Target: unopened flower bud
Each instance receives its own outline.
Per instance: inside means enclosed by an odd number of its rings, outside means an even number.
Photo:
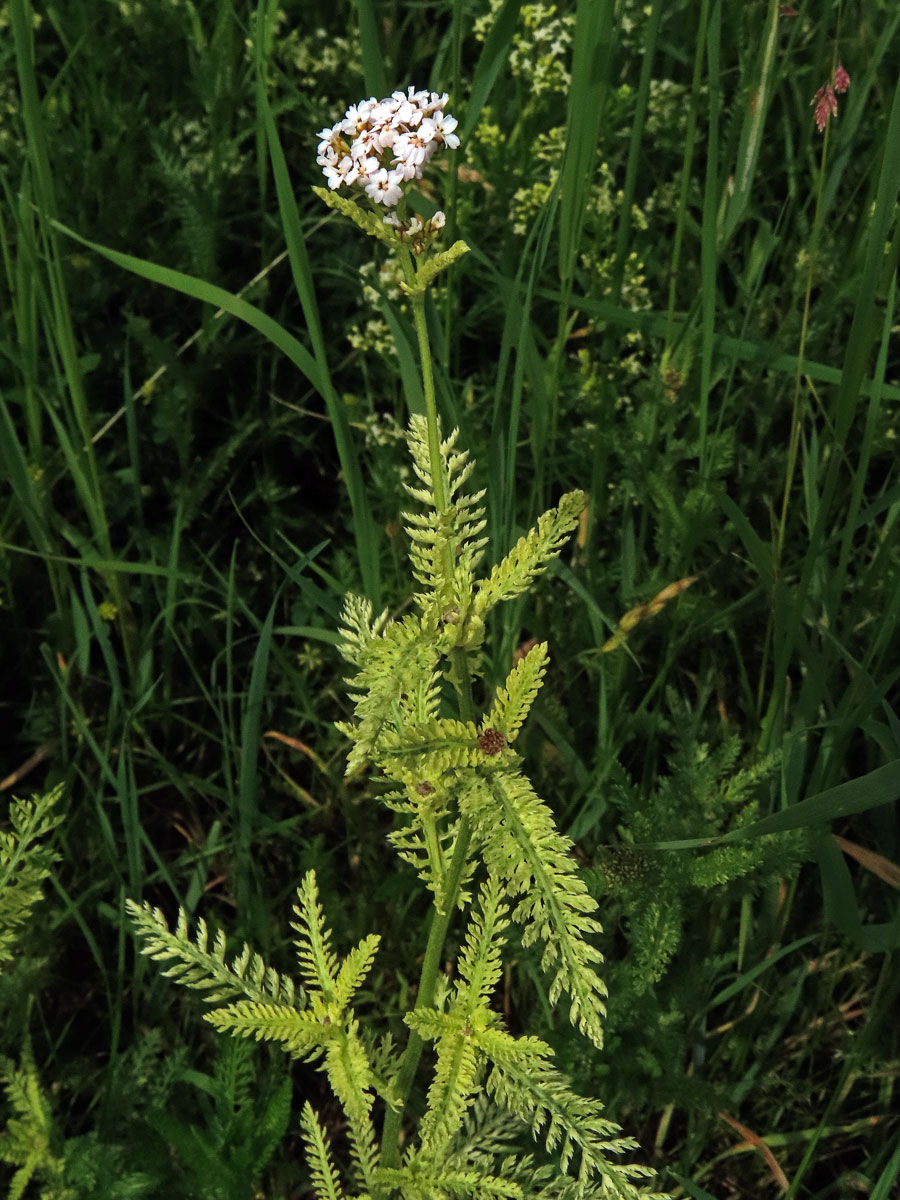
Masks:
[[[478,741],[479,746],[484,753],[489,756],[494,756],[504,749],[507,745],[507,739],[500,731],[491,728],[486,730],[479,736]]]

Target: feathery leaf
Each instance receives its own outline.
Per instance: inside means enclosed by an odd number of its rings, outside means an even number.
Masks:
[[[541,685],[546,670],[548,654],[546,643],[537,643],[516,663],[502,687],[498,687],[491,710],[483,720],[483,729],[493,728],[502,733],[508,742],[513,741],[527,716]]]
[[[423,486],[405,485],[410,495],[426,507],[425,513],[402,513],[406,529],[411,540],[410,560],[414,576],[427,590],[427,595],[416,598],[426,617],[459,620],[468,609],[475,569],[487,540],[480,536],[485,528],[484,511],[480,504],[484,491],[468,495],[462,490],[475,466],[466,452],[455,450],[459,432],[456,428],[440,444],[442,483],[448,502],[445,508],[438,510],[425,418],[414,414],[410,421],[408,440],[414,471]],[[448,560],[452,567],[448,574]]]
[[[363,651],[373,639],[380,636],[389,623],[388,611],[384,610],[379,617],[373,620],[373,607],[370,600],[349,593],[345,598],[340,618],[341,650],[344,658],[351,663],[358,666]]]
[[[383,732],[401,732],[407,725],[436,715],[439,699],[439,678],[436,672],[441,650],[435,643],[434,634],[425,628],[421,619],[411,616],[387,626],[381,635],[372,637],[359,651],[358,671],[348,684],[355,711],[355,721],[339,723],[338,728],[354,741],[354,745],[348,757],[347,774],[351,773],[375,753]]]
[[[572,1092],[565,1077],[550,1064],[551,1048],[535,1038],[514,1038],[503,1030],[491,1029],[479,1034],[479,1046],[494,1065],[485,1083],[489,1094],[528,1124],[536,1138],[541,1136],[549,1153],[558,1152],[561,1169],[567,1171],[577,1151],[579,1155],[578,1181],[585,1185],[592,1176],[601,1175],[610,1195],[631,1198],[639,1194],[631,1180],[651,1177],[653,1172],[639,1165],[612,1163],[608,1156],[633,1150],[636,1145],[633,1139],[619,1137],[619,1126],[603,1116],[600,1103]]]
[[[472,912],[457,967],[462,982],[456,986],[456,1002],[471,1020],[478,1010],[486,1008],[492,992],[502,973],[502,952],[505,941],[505,930],[509,923],[506,906],[503,901],[503,887],[495,876],[490,876],[481,889],[479,907]]]
[[[340,967],[335,983],[335,998],[338,1009],[342,1011],[347,1007],[370,969],[381,940],[379,935],[372,934],[363,939],[361,943],[347,954]]]
[[[353,199],[326,188],[312,187],[313,191],[325,204],[346,216],[365,233],[394,247],[402,245],[393,228],[384,224],[383,216],[379,214],[360,207]]]
[[[57,856],[42,841],[61,819],[62,813],[57,807],[64,789],[60,785],[43,796],[34,796],[29,800],[11,799],[8,813],[11,830],[0,830],[0,966],[11,959],[18,933],[43,895],[41,886]]]
[[[570,994],[569,1019],[599,1047],[602,1043],[601,1017],[605,987],[591,965],[603,960],[599,952],[587,939],[602,930],[593,914],[597,908],[570,855],[571,844],[556,828],[550,809],[537,797],[525,775],[498,771],[473,775],[461,790],[460,802],[482,842],[487,866],[506,886],[511,895],[520,898],[512,917],[524,927],[523,941],[527,945],[540,938],[545,944],[541,967],[554,972],[549,992],[550,1004],[555,1004],[562,990]]]
[[[318,1200],[342,1200],[342,1192],[337,1174],[333,1165],[330,1151],[325,1135],[308,1100],[304,1105],[301,1116],[302,1134],[306,1149],[314,1186]]]
[[[568,536],[578,523],[585,504],[585,494],[579,490],[564,494],[556,508],[545,512],[539,519],[537,525],[521,538],[500,563],[494,566],[489,577],[477,585],[473,606],[474,613],[481,618],[498,602],[511,599],[525,591],[537,575],[543,571],[550,559],[558,556]]]
[[[195,940],[190,940],[186,912],[180,908],[176,930],[170,931],[164,914],[145,901],[142,905],[127,899],[126,908],[142,943],[141,952],[156,961],[175,960],[163,974],[190,988],[208,992],[206,1000],[212,1004],[241,995],[257,1003],[277,1002],[292,1007],[296,1000],[302,1003],[302,992],[297,996],[293,981],[272,969],[245,943],[240,953],[229,962],[226,957],[226,938],[222,931],[217,932],[212,948],[208,946],[209,935],[206,923],[202,918],[198,919]]]
[[[446,771],[463,767],[473,767],[484,763],[484,755],[478,744],[478,734],[474,725],[456,720],[434,718],[405,728],[402,732],[390,732],[383,735],[378,746],[376,762],[389,777],[400,782],[414,784],[422,780],[439,781]]]
[[[292,1057],[305,1059],[315,1057],[331,1042],[341,1034],[341,1028],[309,1010],[300,1011],[289,1006],[243,1000],[205,1014],[205,1019],[219,1031],[259,1041],[279,1042]]]
[[[434,1195],[445,1192],[453,1196],[472,1197],[476,1200],[493,1196],[517,1200],[524,1195],[520,1184],[469,1170],[452,1171],[431,1169],[415,1162],[402,1168],[379,1168],[376,1173],[377,1183],[400,1191],[405,1200],[430,1200]]]
[[[409,285],[401,284],[402,289],[409,294],[420,292],[424,293],[436,276],[447,269],[467,252],[469,248],[463,240],[457,240],[445,251],[434,254],[424,263],[419,267],[415,285]]]
[[[338,962],[330,943],[330,934],[325,925],[324,912],[319,901],[315,872],[311,870],[306,873],[297,891],[299,902],[293,910],[298,919],[290,925],[298,935],[294,940],[302,973],[309,989],[318,989],[328,1002],[334,999]]]

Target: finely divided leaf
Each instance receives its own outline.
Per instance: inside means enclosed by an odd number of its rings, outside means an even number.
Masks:
[[[338,1009],[342,1011],[347,1007],[370,969],[381,940],[379,935],[369,935],[355,948],[348,953],[342,963],[335,982],[335,998]]]
[[[186,912],[180,908],[176,931],[171,933],[163,913],[146,902],[142,905],[127,899],[126,908],[142,942],[142,953],[157,961],[175,960],[163,974],[190,988],[209,992],[205,999],[212,1004],[238,995],[260,1003],[275,1001],[293,1007],[296,998],[294,982],[273,970],[245,943],[240,953],[229,962],[226,957],[226,940],[224,932],[217,932],[212,948],[208,947],[208,931],[204,919],[198,919],[195,941],[190,940]]]
[[[598,1046],[602,1044],[601,1016],[604,1012],[605,987],[592,966],[603,960],[599,951],[587,940],[602,930],[594,915],[597,908],[570,855],[571,843],[557,831],[550,809],[537,797],[526,777],[503,770],[470,776],[461,792],[461,805],[479,834],[488,868],[502,880],[512,897],[521,897],[512,917],[524,927],[523,941],[527,945],[540,938],[546,945],[541,962],[543,970],[553,972],[549,995],[550,1004],[555,1004],[563,990],[570,996],[569,1020]]]
[[[504,686],[497,689],[493,705],[483,724],[484,729],[493,728],[503,734],[508,742],[513,741],[527,716],[541,685],[547,664],[547,643],[539,643],[518,661],[508,676]]]
[[[330,1150],[324,1133],[308,1100],[304,1105],[301,1116],[302,1133],[316,1194],[318,1200],[343,1200],[340,1182],[332,1162]]]
[[[580,491],[573,491],[563,496],[556,509],[551,509],[540,517],[536,526],[521,538],[501,562],[494,567],[489,577],[477,584],[473,608],[476,615],[482,616],[498,602],[511,599],[525,591],[536,576],[545,569],[548,561],[559,554],[570,533],[577,525],[585,505],[585,494]]]
[[[406,1200],[430,1200],[437,1194],[446,1193],[451,1196],[470,1197],[475,1200],[494,1196],[517,1200],[524,1195],[520,1184],[469,1170],[447,1171],[415,1163],[402,1168],[379,1168],[376,1173],[376,1182],[400,1192]]]
[[[373,620],[373,607],[370,600],[349,593],[345,598],[340,620],[341,652],[344,658],[354,665],[358,666],[363,651],[373,639],[381,635],[390,622],[387,610],[383,611],[378,618]]]
[[[492,993],[502,973],[502,953],[505,943],[505,931],[509,923],[507,906],[503,901],[503,886],[491,875],[481,889],[479,907],[472,912],[457,967],[462,982],[457,985],[454,1007],[460,1007],[471,1020],[478,1011],[486,1008]]]
[[[455,607],[461,612],[467,609],[471,597],[473,574],[487,541],[481,535],[485,527],[484,511],[480,504],[484,491],[466,495],[463,488],[475,466],[465,451],[455,451],[459,432],[456,428],[440,444],[440,466],[443,488],[448,501],[443,508],[438,508],[425,418],[413,414],[407,436],[415,473],[422,486],[404,485],[410,495],[425,506],[425,513],[402,513],[407,533],[411,540],[410,559],[414,576],[426,589],[426,594],[415,597],[426,616],[441,618]]]
[[[359,649],[359,670],[348,685],[355,710],[355,721],[340,723],[337,727],[355,742],[348,758],[347,774],[364,764],[376,751],[382,734],[436,714],[439,699],[437,666],[440,656],[433,633],[424,628],[420,618],[409,617],[388,625],[382,634],[373,638]]]
[[[286,1051],[294,1057],[303,1058],[313,1057],[341,1034],[340,1026],[330,1024],[310,1011],[299,1011],[286,1005],[267,1004],[250,1001],[240,1001],[206,1014],[204,1018],[218,1030],[242,1037],[251,1037],[258,1041],[271,1041],[280,1043]]]
[[[610,1156],[633,1150],[637,1143],[632,1139],[620,1137],[618,1126],[604,1116],[600,1102],[575,1094],[570,1088],[567,1079],[549,1063],[552,1051],[536,1038],[515,1038],[501,1030],[488,1030],[479,1036],[479,1046],[494,1065],[486,1081],[488,1093],[527,1124],[536,1138],[541,1136],[548,1151],[558,1153],[561,1169],[566,1172],[577,1152],[579,1184],[586,1185],[592,1177],[601,1176],[609,1195],[627,1200],[638,1200],[640,1193],[632,1180],[650,1177],[654,1173],[643,1166],[610,1162]]]
[[[473,724],[446,718],[423,721],[405,728],[402,733],[394,732],[385,733],[380,740],[376,761],[388,776],[400,782],[415,784],[421,781],[428,781],[433,785],[438,783],[445,771],[466,766],[473,767],[484,761],[484,755],[479,746],[477,730]]]
[[[423,264],[418,269],[415,286],[400,285],[409,294],[417,292],[424,292],[437,275],[447,269],[467,252],[469,248],[463,240],[457,240],[445,251],[434,254]]]
[[[298,935],[294,940],[302,973],[310,990],[319,990],[328,1001],[333,1000],[338,966],[338,961],[330,942],[330,934],[325,925],[325,915],[320,903],[314,871],[307,871],[298,890],[298,903],[293,910],[298,919],[290,925]]]

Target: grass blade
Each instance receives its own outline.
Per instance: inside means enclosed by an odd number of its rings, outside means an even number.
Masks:
[[[256,927],[252,879],[253,875],[251,847],[258,816],[258,756],[261,739],[263,709],[276,606],[278,602],[278,596],[273,601],[262,627],[253,659],[250,681],[244,703],[241,730],[240,765],[236,805],[236,825],[235,870],[238,907],[243,920],[251,927]]]

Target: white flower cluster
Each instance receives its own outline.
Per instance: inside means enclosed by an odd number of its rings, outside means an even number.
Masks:
[[[371,200],[386,207],[395,207],[403,196],[403,185],[409,180],[421,177],[424,166],[441,146],[457,149],[460,140],[455,131],[458,121],[444,112],[449,95],[417,91],[411,85],[406,93],[399,91],[378,102],[373,97],[350,107],[342,120],[320,132],[317,159],[332,190],[344,185],[362,187]]]

